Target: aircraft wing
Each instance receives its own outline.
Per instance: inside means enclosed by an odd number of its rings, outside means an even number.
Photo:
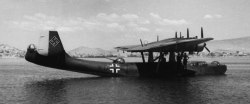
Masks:
[[[124,46],[114,48],[116,49],[131,52],[141,52],[150,51],[154,52],[169,51],[190,51],[190,47],[194,47],[201,43],[208,42],[206,41],[213,40],[213,38],[202,38],[198,39],[192,38],[194,39],[177,38],[170,38],[172,39],[168,39],[157,42],[153,42],[148,44],[143,45],[145,46],[138,45]]]
[[[140,46],[142,45],[126,45],[128,46],[123,46],[115,47],[115,49],[119,50],[126,51],[130,49],[135,48]]]

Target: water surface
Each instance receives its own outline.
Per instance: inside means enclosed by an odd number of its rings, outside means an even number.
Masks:
[[[128,104],[132,103],[139,104],[192,104],[206,104],[221,103],[227,104],[244,103],[242,104],[250,103],[250,64],[228,64],[228,70],[225,75],[215,76],[200,76],[185,78],[158,79],[154,78],[125,77],[111,78],[98,77],[90,75],[58,70],[32,64],[27,62],[23,59],[0,59],[0,102],[4,103],[13,104],[66,104]]]

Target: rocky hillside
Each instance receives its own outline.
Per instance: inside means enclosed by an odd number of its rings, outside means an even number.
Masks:
[[[230,39],[222,40],[215,40],[207,42],[207,47],[213,52],[228,52],[233,53],[237,51],[244,52],[250,52],[250,37],[243,37],[241,38]],[[70,53],[68,54],[74,57],[93,57],[112,56],[134,56],[139,56],[136,54],[124,53],[120,51],[120,52],[115,51],[117,50],[106,50],[99,48],[80,47],[67,52]],[[23,57],[25,56],[25,51],[24,51],[8,45],[6,44],[0,44],[0,58]]]
[[[72,50],[68,52],[69,55],[75,57],[87,57],[102,56],[111,56],[113,55],[113,51],[110,51],[98,48],[91,48],[82,46],[82,47],[77,48]]]
[[[207,42],[207,45],[209,49],[213,52],[228,52],[233,53],[237,51],[244,52],[250,52],[250,37],[244,37],[240,38],[231,39],[221,40],[215,40]],[[136,54],[124,53],[120,51],[120,52],[115,51],[117,50],[106,50],[99,48],[80,47],[67,52],[70,53],[68,54],[74,57],[93,57],[112,56],[134,56],[139,56]],[[0,44],[0,58],[19,57],[24,57],[25,55],[25,51],[21,50],[11,46],[4,44]]]
[[[25,55],[25,51],[23,51],[14,47],[4,44],[0,44],[0,58],[5,58],[20,57],[24,57]]]
[[[221,40],[215,40],[207,42],[207,47],[213,52],[217,52],[222,53],[226,52],[231,53],[235,53],[236,51],[245,52],[250,52],[250,37],[244,37],[240,38],[231,39]],[[118,52],[115,50],[106,50],[98,48],[80,47],[78,48],[77,48],[68,52],[71,56],[76,57],[93,57],[110,56],[130,56],[140,56],[140,55],[128,53]]]
[[[215,40],[208,42],[207,41],[208,48],[212,51],[223,51],[221,50],[228,51],[237,51],[246,52],[250,52],[250,37],[243,37],[241,38],[230,39],[222,40]]]

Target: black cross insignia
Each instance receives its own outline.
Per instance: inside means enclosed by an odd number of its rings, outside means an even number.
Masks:
[[[113,64],[109,65],[110,69],[108,69],[112,71],[112,73],[118,73],[119,69],[120,71],[120,66],[117,64]]]

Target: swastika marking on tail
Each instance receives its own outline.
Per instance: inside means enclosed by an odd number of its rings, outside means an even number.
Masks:
[[[50,43],[53,47],[57,46],[58,42],[59,44],[60,42],[55,36],[51,39],[50,39],[49,43],[50,41]]]

